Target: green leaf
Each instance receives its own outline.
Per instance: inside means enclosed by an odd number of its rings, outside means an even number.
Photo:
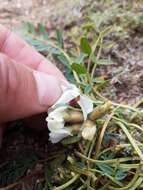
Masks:
[[[75,60],[74,62],[79,64],[83,63],[84,60],[87,56],[87,54],[83,53],[81,53]]]
[[[90,93],[92,89],[91,85],[87,84],[89,85],[86,85],[85,89],[84,87],[84,92],[85,94],[89,94]]]
[[[36,48],[37,51],[42,52],[47,52],[53,54],[60,55],[61,53],[61,52],[58,48],[54,47],[50,44],[45,44],[39,40],[28,37],[25,38],[28,43]]]
[[[56,32],[57,41],[59,46],[59,47],[64,48],[64,46],[62,34],[62,30],[61,29],[57,29]]]
[[[86,74],[86,68],[82,65],[75,63],[74,62],[71,66],[72,70],[73,70],[78,74]]]
[[[127,172],[126,172],[121,169],[117,170],[117,171],[115,175],[115,179],[119,181],[123,180],[127,175]]]
[[[48,39],[48,34],[44,25],[40,23],[38,27],[38,32],[39,30],[40,35],[42,35],[44,39]]]
[[[65,66],[69,69],[71,69],[69,62],[65,56],[61,53],[60,55],[55,55],[54,58],[55,59]]]
[[[66,66],[65,71],[65,76],[68,80],[69,81],[72,83],[76,82],[75,81],[75,78],[74,78],[72,70],[67,68]]]
[[[111,176],[112,175],[114,171],[109,165],[105,164],[101,163],[103,164],[97,164],[97,165],[104,174],[107,174]]]
[[[80,41],[80,48],[82,52],[88,55],[90,55],[92,50],[87,38],[86,37],[82,37]]]
[[[33,24],[29,22],[23,22],[23,29],[27,32],[34,34],[35,34],[35,29]]]

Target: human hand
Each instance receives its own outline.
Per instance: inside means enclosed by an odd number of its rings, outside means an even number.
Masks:
[[[66,80],[61,72],[52,63],[48,61],[40,54],[33,48],[29,46],[26,42],[4,27],[0,25],[0,85],[0,123],[2,123],[13,120],[26,117],[47,111],[48,107],[52,105],[60,96],[62,92],[60,86],[62,80]]]

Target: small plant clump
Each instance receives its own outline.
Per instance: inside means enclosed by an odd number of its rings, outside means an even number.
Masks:
[[[104,40],[111,30],[108,27],[101,30],[96,38],[90,34],[90,40],[85,35],[80,38],[80,42],[75,43],[71,49],[72,50],[65,50],[62,35],[59,29],[56,33],[56,38],[46,40],[32,35],[30,34],[26,36],[28,42],[34,46],[37,50],[45,55],[52,56],[52,58],[65,66],[65,72],[68,80],[75,84],[80,89],[81,93],[90,97],[93,102],[94,108],[85,121],[79,107],[71,105],[69,109],[64,115],[64,119],[66,123],[66,127],[73,131],[73,136],[69,136],[65,138],[60,142],[65,149],[64,153],[56,156],[55,161],[59,160],[58,167],[51,167],[54,160],[46,162],[45,171],[51,175],[46,174],[44,182],[43,181],[38,185],[43,188],[55,190],[72,189],[76,190],[89,189],[87,190],[96,189],[100,190],[107,189],[114,190],[118,189],[123,190],[133,190],[143,186],[143,181],[142,171],[143,165],[143,145],[142,141],[143,131],[143,112],[142,107],[143,99],[134,105],[127,105],[113,102],[102,95],[102,90],[109,80],[102,76],[96,76],[96,68],[102,65],[112,64],[112,62],[101,58],[102,49],[104,48]],[[96,126],[96,132],[92,133],[92,126]]]

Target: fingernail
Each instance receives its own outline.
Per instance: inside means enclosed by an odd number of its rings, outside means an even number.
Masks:
[[[40,104],[40,105],[49,107],[50,106],[54,104],[58,99],[61,96],[62,92],[60,85],[60,83],[56,77],[54,76],[42,73],[43,72],[34,71],[34,75],[36,83],[37,88],[37,92]]]

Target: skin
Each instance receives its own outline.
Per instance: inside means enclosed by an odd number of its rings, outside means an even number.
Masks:
[[[53,105],[60,96],[62,92],[60,85],[64,83],[66,84],[67,82],[63,74],[59,71],[57,67],[53,65],[50,61],[48,61],[32,47],[29,46],[26,42],[6,28],[0,25],[0,124],[0,136],[2,136],[3,127],[6,122],[18,119],[27,117],[41,113],[46,112],[49,106]]]

